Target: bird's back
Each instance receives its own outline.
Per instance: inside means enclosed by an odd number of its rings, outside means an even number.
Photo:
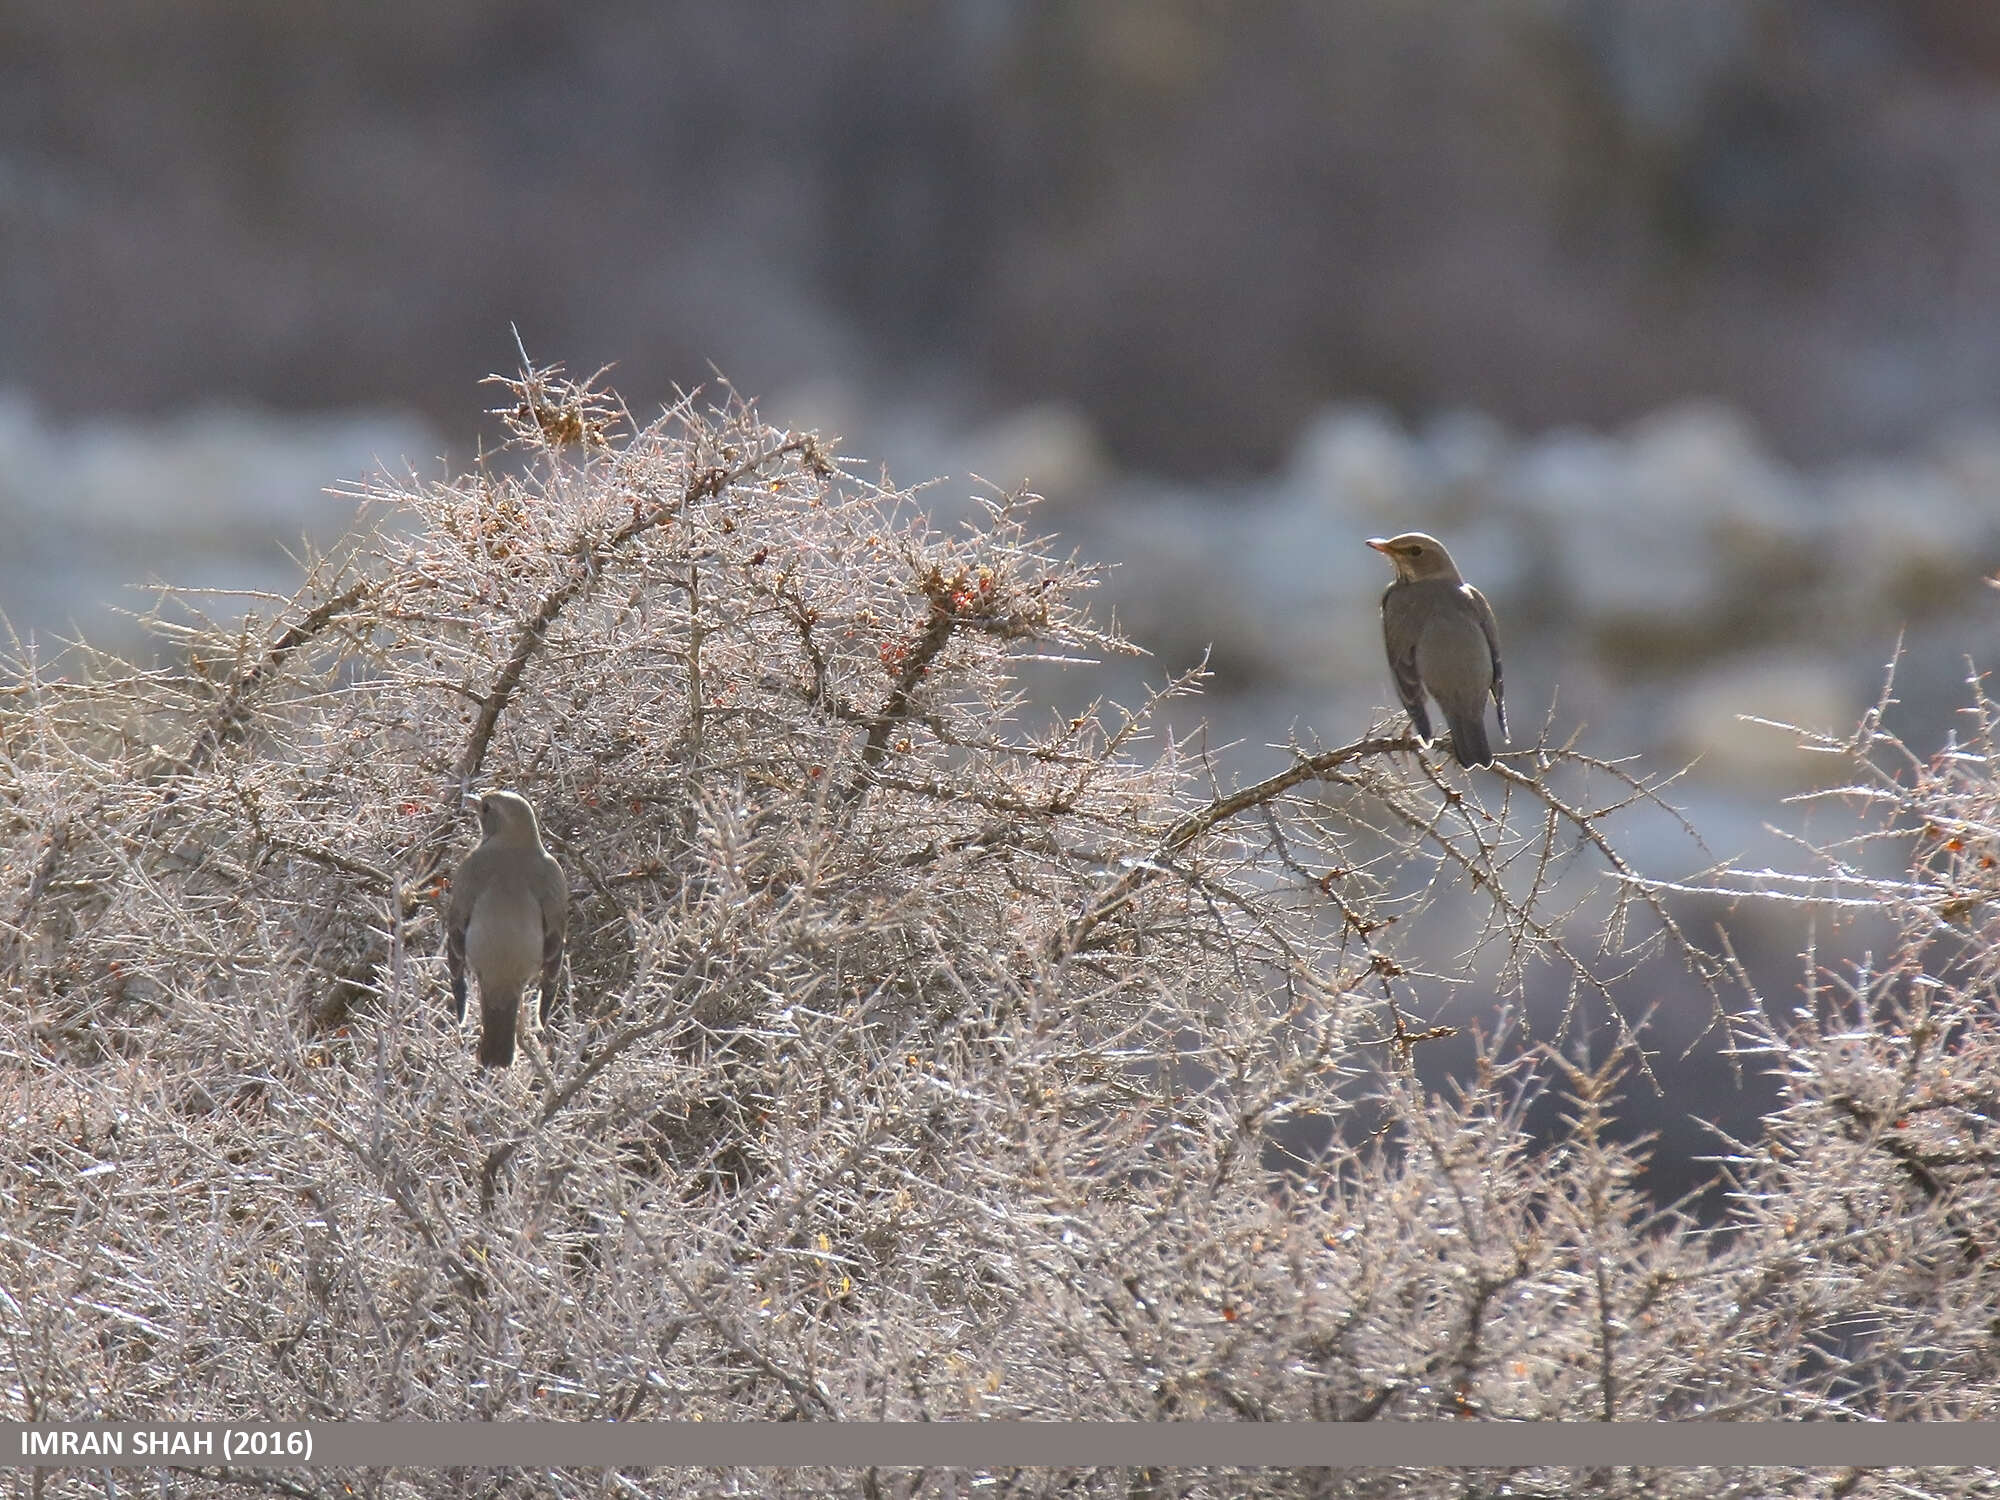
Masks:
[[[1399,579],[1388,586],[1381,599],[1385,634],[1393,656],[1416,652],[1425,637],[1441,622],[1454,629],[1460,622],[1469,623],[1476,634],[1478,629],[1466,587],[1455,580],[1439,579],[1409,580]]]
[[[560,920],[561,874],[554,861],[543,852],[538,859],[521,861],[517,851],[489,843],[477,848],[461,868],[457,885],[470,894],[469,909],[464,911],[466,956],[484,991],[519,991],[543,966],[546,925],[552,913]]]
[[[518,994],[540,967],[543,943],[539,905],[530,894],[518,888],[496,888],[486,892],[475,905],[467,931],[466,945],[468,960],[479,979],[482,995]]]
[[[1411,589],[1436,588],[1440,596],[1428,613],[1415,646],[1417,667],[1424,684],[1441,703],[1468,713],[1478,713],[1493,680],[1491,652],[1466,588],[1440,582],[1410,584]]]

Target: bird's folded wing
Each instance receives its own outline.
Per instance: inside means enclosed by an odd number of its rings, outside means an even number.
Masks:
[[[1485,596],[1477,588],[1467,585],[1465,590],[1473,602],[1475,614],[1485,638],[1491,655],[1492,675],[1491,693],[1496,707],[1499,728],[1504,741],[1508,736],[1508,731],[1504,697],[1502,665],[1495,614]]]

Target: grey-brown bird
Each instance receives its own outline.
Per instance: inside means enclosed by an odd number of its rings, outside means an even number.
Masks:
[[[560,867],[543,846],[534,808],[513,791],[493,790],[477,798],[484,838],[454,874],[447,926],[448,963],[457,1019],[462,1023],[466,1006],[466,970],[468,963],[479,984],[482,1032],[477,1060],[483,1065],[506,1067],[514,1060],[520,1001],[530,980],[540,972],[540,1019],[547,1020],[563,953],[567,911],[567,884]]]
[[[1428,745],[1434,739],[1425,701],[1426,690],[1444,712],[1454,755],[1461,766],[1490,766],[1492,757],[1484,716],[1486,697],[1493,697],[1503,744],[1507,736],[1501,660],[1494,612],[1479,590],[1465,583],[1447,550],[1437,539],[1419,531],[1368,540],[1367,544],[1390,559],[1398,575],[1382,596],[1382,617],[1388,657],[1398,692],[1419,738]]]

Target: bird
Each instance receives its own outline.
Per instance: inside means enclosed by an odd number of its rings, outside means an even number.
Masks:
[[[1485,699],[1491,693],[1503,744],[1508,736],[1495,612],[1479,590],[1464,582],[1448,551],[1436,538],[1421,532],[1408,532],[1393,537],[1368,539],[1367,545],[1387,556],[1397,575],[1381,597],[1386,652],[1399,695],[1419,739],[1428,746],[1434,739],[1425,701],[1426,690],[1438,703],[1448,726],[1453,754],[1461,767],[1490,766],[1493,759],[1485,722]]]
[[[460,864],[452,880],[447,926],[447,956],[457,1022],[464,1023],[467,963],[478,979],[482,1028],[477,1060],[483,1065],[506,1068],[514,1060],[520,1001],[528,982],[540,971],[539,1019],[547,1020],[562,959],[567,917],[567,883],[559,865],[542,844],[536,813],[526,798],[511,790],[489,790],[476,797],[483,840]]]

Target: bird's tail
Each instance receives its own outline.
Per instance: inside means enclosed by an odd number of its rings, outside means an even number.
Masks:
[[[1489,766],[1493,760],[1483,713],[1473,716],[1450,716],[1450,734],[1454,756],[1462,767]]]
[[[509,1067],[515,1058],[517,1021],[520,999],[518,994],[495,1003],[488,1003],[482,993],[481,1002],[481,1037],[477,1057],[479,1063],[486,1066]]]

